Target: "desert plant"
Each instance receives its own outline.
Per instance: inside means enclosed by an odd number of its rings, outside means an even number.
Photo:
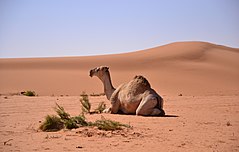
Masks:
[[[88,98],[88,95],[86,95],[82,96],[82,98],[80,100],[80,101],[82,105],[82,112],[85,113],[90,113],[91,105]]]
[[[69,129],[79,128],[79,126],[86,126],[88,125],[86,121],[85,122],[85,118],[84,115],[74,116],[76,117],[71,117],[70,114],[65,111],[64,108],[56,103],[56,105],[55,110],[58,115],[62,120],[63,121],[66,128]]]
[[[58,116],[52,115],[54,116],[47,115],[44,122],[40,125],[40,129],[43,131],[57,131],[64,128],[71,129],[78,128],[82,126],[87,126],[88,124],[85,119],[84,115],[74,116],[76,117],[71,117],[70,114],[65,111],[63,107],[56,103],[56,107],[54,109],[56,112]]]
[[[104,93],[99,93],[97,94],[93,93],[89,95],[94,97],[97,96],[104,96],[106,94]]]
[[[104,109],[105,110],[106,108],[106,104],[103,102],[99,103],[98,107],[92,112],[91,111],[91,104],[89,100],[88,95],[83,92],[81,95],[81,99],[80,100],[82,107],[82,112],[85,113],[93,114],[94,113],[102,113]]]
[[[54,115],[48,115],[45,117],[45,121],[40,125],[40,129],[43,131],[58,131],[64,128],[64,124],[62,120],[58,117]]]
[[[64,122],[65,126],[67,129],[71,129],[78,128],[84,126],[88,126],[88,122],[86,122],[85,117],[83,115],[79,115],[79,116],[72,117],[68,120],[65,120]]]
[[[81,97],[88,96],[84,90],[80,95]]]
[[[100,102],[98,106],[95,110],[96,113],[102,113],[106,108],[106,104],[104,102]]]
[[[97,120],[93,123],[92,124],[92,125],[97,127],[98,129],[108,131],[121,130],[122,128],[123,127],[130,128],[130,125],[123,124],[119,122],[107,119],[106,119],[102,116],[101,120]]]
[[[36,93],[33,91],[25,91],[23,92],[20,93],[26,96],[36,96]]]
[[[62,120],[69,120],[70,118],[70,114],[66,112],[65,111],[63,107],[58,105],[56,102],[56,107],[54,108],[56,112]]]
[[[84,115],[80,115],[78,116],[72,117],[73,120],[80,126],[88,126],[88,121],[87,123],[86,119]]]
[[[79,128],[79,127],[76,122],[76,121],[73,120],[75,119],[68,119],[70,120],[65,120],[64,122],[65,128],[70,129],[72,129]]]
[[[106,119],[102,116],[101,120],[97,120],[94,122],[87,122],[84,115],[74,116],[76,117],[71,117],[69,113],[65,112],[64,108],[56,103],[56,107],[54,108],[58,116],[54,115],[48,115],[45,117],[45,121],[40,125],[40,129],[43,131],[58,131],[64,128],[71,129],[78,128],[84,126],[96,126],[98,129],[108,131],[120,130],[123,127],[129,128],[131,126],[129,125],[123,124],[119,122]],[[102,103],[100,107],[104,107],[104,103]]]

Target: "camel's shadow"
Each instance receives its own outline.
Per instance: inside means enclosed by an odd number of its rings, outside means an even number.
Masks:
[[[163,117],[180,117],[177,115],[163,115],[165,116],[160,116]]]
[[[167,115],[169,114],[162,116],[142,116],[145,117],[157,117],[161,118],[168,117],[180,117],[177,115]]]
[[[180,117],[178,115],[174,115],[166,114],[167,115],[159,116],[152,116],[150,115],[146,116],[141,116],[144,117]],[[121,115],[131,115],[132,117],[132,115],[136,116],[136,114],[126,114],[121,111],[117,111],[119,112],[116,114]]]

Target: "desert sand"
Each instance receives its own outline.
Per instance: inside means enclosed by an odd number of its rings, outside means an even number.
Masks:
[[[202,42],[178,42],[158,47],[129,53],[83,57],[39,58],[13,59],[0,59],[0,143],[0,151],[118,151],[144,151],[148,150],[155,151],[239,151],[239,66],[239,49]],[[81,113],[80,94],[84,91],[88,94],[98,94],[103,92],[103,86],[98,79],[89,77],[89,70],[100,65],[109,65],[113,84],[116,87],[122,83],[130,80],[136,75],[143,75],[148,79],[151,85],[164,99],[164,107],[167,117],[145,117],[130,115],[96,114],[85,116],[91,121],[104,117],[131,125],[133,128],[116,132],[105,132],[99,131],[94,128],[82,128],[70,130],[64,130],[57,132],[41,132],[38,127],[47,114],[54,114],[53,108],[56,102],[64,107],[73,116]],[[99,102],[104,101],[109,107],[109,102],[105,96],[89,97],[93,107],[96,107]],[[17,95],[22,91],[32,90],[37,93],[38,97],[29,97]]]

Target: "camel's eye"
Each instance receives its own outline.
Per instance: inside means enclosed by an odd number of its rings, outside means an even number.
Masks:
[[[109,68],[107,67],[103,67],[104,72],[105,71],[108,71]]]

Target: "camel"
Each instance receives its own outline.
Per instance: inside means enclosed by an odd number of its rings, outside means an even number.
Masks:
[[[105,66],[101,66],[93,69],[89,72],[90,77],[96,76],[97,77],[101,80],[104,86],[104,91],[107,98],[111,102],[111,106],[103,112],[115,114],[119,113],[128,114],[134,114],[144,116],[164,116],[165,114],[164,110],[163,109],[163,98],[157,94],[155,90],[152,89],[147,79],[142,76],[135,76],[130,82],[121,84],[120,86],[115,89],[112,84],[109,69],[110,68]]]

